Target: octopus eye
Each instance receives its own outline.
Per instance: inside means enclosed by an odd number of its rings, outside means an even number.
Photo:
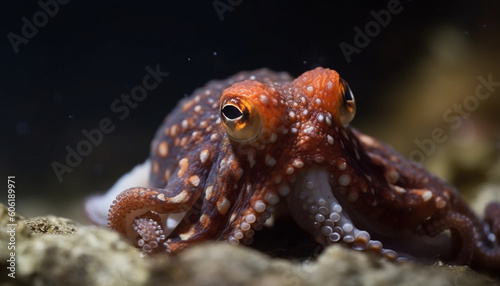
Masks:
[[[220,116],[224,127],[230,139],[239,142],[249,142],[257,138],[262,133],[262,120],[260,114],[249,100],[244,99],[232,98],[221,105],[220,112]]]
[[[348,84],[342,79],[340,79],[340,92],[342,96],[342,102],[339,110],[340,120],[343,125],[346,126],[351,122],[354,117],[356,109],[354,96]]]
[[[227,120],[235,120],[243,116],[243,114],[240,109],[233,105],[229,105],[224,106],[221,111],[224,118],[227,118]]]

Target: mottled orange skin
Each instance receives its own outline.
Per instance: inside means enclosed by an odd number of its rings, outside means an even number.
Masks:
[[[144,214],[153,221],[160,221],[159,215],[188,211],[186,216],[155,250],[175,253],[195,243],[207,240],[227,240],[232,243],[251,243],[252,237],[274,210],[276,204],[288,202],[290,210],[295,215],[310,214],[299,207],[307,201],[299,197],[296,181],[307,180],[318,168],[330,176],[326,183],[331,189],[331,194],[343,208],[342,216],[349,216],[356,228],[353,239],[344,239],[342,243],[353,248],[374,252],[393,260],[398,259],[398,254],[383,248],[381,243],[370,238],[394,240],[402,244],[409,239],[437,236],[447,229],[451,229],[451,240],[447,239],[448,250],[434,255],[448,256],[453,262],[500,270],[500,249],[496,238],[500,236],[499,203],[493,203],[487,208],[485,221],[478,219],[460,197],[455,189],[416,164],[398,154],[388,146],[350,127],[345,115],[346,88],[335,71],[318,67],[293,80],[287,74],[261,70],[238,74],[224,81],[212,81],[205,88],[196,90],[194,95],[181,101],[178,106],[166,119],[152,143],[150,188],[140,187],[128,189],[118,196],[109,213],[109,226],[127,236],[134,242],[139,238],[137,234],[128,230],[131,212]],[[228,103],[241,107],[262,120],[255,139],[240,142],[229,136],[221,120],[222,108]],[[327,236],[319,234],[318,227],[307,227],[310,218],[298,224],[311,233],[319,243],[325,246],[332,243]],[[309,192],[321,195],[318,186]],[[360,236],[359,226],[363,227],[371,236],[364,231]],[[305,193],[299,196],[314,198],[311,194]],[[320,228],[325,226],[320,215]]]

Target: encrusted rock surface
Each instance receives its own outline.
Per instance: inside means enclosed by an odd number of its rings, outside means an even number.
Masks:
[[[432,285],[497,285],[494,279],[478,274],[466,267],[448,266],[423,266],[411,263],[393,263],[337,246],[329,247],[315,259],[310,259],[303,261],[291,261],[272,257],[243,245],[237,247],[222,243],[205,243],[186,251],[175,257],[160,255],[153,257],[145,257],[116,233],[104,228],[78,224],[72,220],[50,216],[27,219],[18,216],[16,235],[16,279],[8,278],[3,270],[0,279],[0,285],[248,285]],[[7,232],[7,213],[4,205],[0,205],[0,241],[3,247],[10,238]],[[4,270],[8,266],[6,261],[10,254],[5,246],[0,251],[0,267]]]

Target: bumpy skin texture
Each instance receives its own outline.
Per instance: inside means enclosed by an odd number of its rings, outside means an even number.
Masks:
[[[293,80],[287,73],[276,73],[265,69],[240,73],[223,81],[213,81],[180,102],[178,106],[165,120],[152,143],[150,186],[127,189],[117,197],[109,212],[109,226],[123,234],[146,252],[166,252],[174,254],[191,245],[207,240],[226,240],[234,244],[252,242],[252,236],[271,215],[278,203],[286,204],[299,225],[310,233],[322,245],[341,243],[354,249],[376,253],[392,260],[423,255],[432,259],[444,258],[456,263],[500,270],[500,248],[497,240],[500,236],[500,205],[494,202],[487,207],[484,220],[477,218],[460,197],[455,189],[416,164],[405,159],[388,146],[350,127],[349,123],[354,115],[354,99],[348,87],[334,70],[316,68]],[[177,217],[176,225],[168,226],[170,217]]]

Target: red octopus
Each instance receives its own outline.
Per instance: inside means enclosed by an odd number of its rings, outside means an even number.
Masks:
[[[265,69],[240,73],[223,81],[213,81],[183,100],[165,120],[152,143],[150,159],[119,181],[108,195],[89,199],[86,205],[90,217],[98,223],[104,223],[107,216],[109,227],[121,233],[145,252],[165,252],[174,254],[187,247],[206,240],[225,240],[232,244],[251,244],[254,233],[260,229],[279,204],[285,204],[299,226],[311,234],[323,247],[337,242],[354,249],[375,253],[392,260],[410,257],[445,258],[454,263],[490,269],[500,269],[500,203],[490,203],[486,208],[484,220],[479,219],[464,202],[454,188],[427,171],[421,166],[404,158],[387,145],[348,126],[355,113],[355,99],[348,85],[334,70],[317,68],[293,79],[287,73],[277,73]],[[121,193],[112,201],[117,192],[134,185]],[[104,210],[111,204],[108,216]]]

